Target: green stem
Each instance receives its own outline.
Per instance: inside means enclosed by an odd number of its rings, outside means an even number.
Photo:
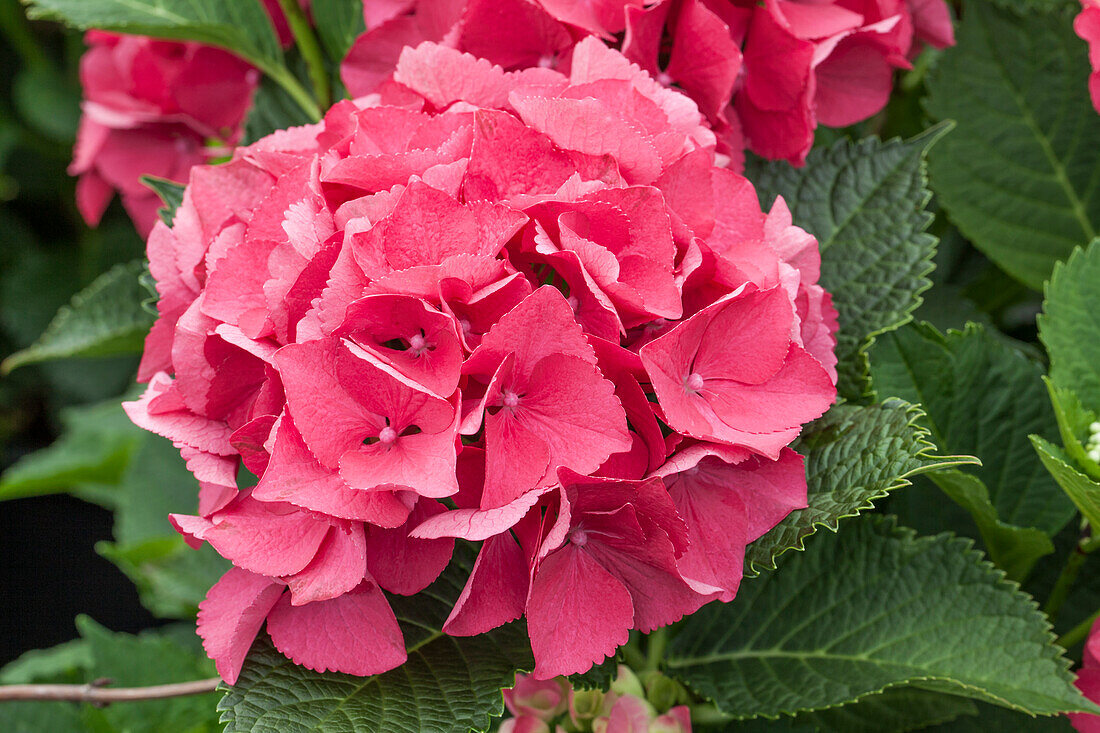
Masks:
[[[36,70],[41,70],[50,68],[50,61],[39,46],[33,34],[25,17],[23,9],[17,0],[0,0],[0,30],[28,68]]]
[[[1072,587],[1087,556],[1082,546],[1083,543],[1078,543],[1072,549],[1058,578],[1042,610],[1047,615],[1049,620],[1053,624]]]
[[[623,658],[624,663],[633,670],[639,670],[644,668],[646,664],[646,658],[639,649],[636,638],[631,638],[627,643],[620,648]]]
[[[307,114],[314,121],[320,121],[322,117],[322,112],[316,101],[285,66],[271,66],[266,64],[260,67],[261,71],[282,87],[288,94]]]
[[[662,627],[652,631],[647,637],[646,663],[642,671],[649,672],[658,670],[663,659],[668,642],[668,627]]]
[[[308,72],[317,98],[323,109],[331,105],[331,89],[323,55],[316,35],[305,13],[297,0],[278,0],[285,15],[299,50],[308,67]]]
[[[1057,639],[1056,643],[1063,648],[1068,650],[1085,639],[1094,623],[1100,616],[1100,609],[1075,627]]]

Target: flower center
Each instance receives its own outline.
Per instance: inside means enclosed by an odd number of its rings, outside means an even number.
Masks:
[[[585,530],[578,528],[571,533],[571,542],[579,547],[583,547],[587,544],[588,538],[587,533]]]
[[[520,399],[519,395],[515,392],[510,390],[504,390],[502,397],[502,403],[506,408],[513,409],[518,406]]]
[[[699,373],[690,373],[684,380],[684,385],[687,390],[693,393],[699,392],[704,387],[704,379]]]
[[[378,438],[380,443],[387,445],[392,444],[398,436],[396,430],[387,424],[380,432]]]
[[[409,338],[409,350],[417,356],[421,355],[427,346],[427,342],[422,334],[416,333]]]

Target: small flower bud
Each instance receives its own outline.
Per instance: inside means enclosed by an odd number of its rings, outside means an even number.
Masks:
[[[675,706],[688,703],[691,699],[686,689],[678,682],[659,673],[653,673],[646,678],[646,697],[657,710],[667,710]]]
[[[641,682],[635,673],[628,667],[624,665],[619,665],[617,677],[610,685],[610,690],[621,696],[630,696],[640,698],[645,698],[646,694]]]

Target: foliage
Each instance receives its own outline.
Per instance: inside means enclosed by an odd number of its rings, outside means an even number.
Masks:
[[[1038,3],[1025,15],[984,2],[967,2],[958,29],[957,45],[945,52],[928,79],[927,111],[936,119],[954,119],[958,126],[930,155],[930,177],[939,202],[972,243],[1007,272],[1032,288],[1040,288],[1057,261],[1094,238],[1100,225],[1100,194],[1091,181],[1100,159],[1100,119],[1083,90],[1089,73],[1085,45],[1075,35],[1064,6],[1060,9]]]
[[[1100,116],[1089,102],[1087,45],[1071,29],[1077,0],[965,0],[958,4],[957,46],[915,55],[882,115],[842,130],[818,129],[818,143],[803,167],[749,156],[745,172],[766,208],[782,195],[795,221],[821,243],[821,280],[838,310],[839,403],[805,429],[794,446],[806,459],[808,502],[747,547],[742,585],[732,603],[715,603],[647,637],[637,632],[614,656],[569,680],[576,689],[608,689],[620,661],[679,679],[691,690],[697,731],[1070,730],[1064,710],[1098,710],[1076,691],[1061,644],[1079,659],[1075,631],[1100,605],[1095,529],[1100,526],[1100,466],[1086,447],[1100,414]],[[85,683],[110,677],[112,686],[139,686],[211,677],[216,674],[193,631],[197,605],[229,564],[208,546],[193,551],[166,520],[169,513],[194,513],[198,486],[174,445],[133,427],[118,405],[132,381],[157,298],[138,238],[116,205],[96,231],[80,223],[65,173],[77,132],[79,36],[44,23],[26,25],[14,0],[0,0],[0,60],[15,69],[0,87],[0,272],[0,501],[67,492],[114,512],[113,532],[95,550],[136,584],[142,604],[157,618],[183,620],[135,635],[115,633],[82,616],[75,641],[25,654],[0,669],[0,684]],[[504,711],[500,690],[534,662],[521,621],[475,637],[449,637],[440,630],[473,565],[476,548],[461,544],[451,565],[424,594],[390,598],[406,640],[410,661],[389,673],[363,678],[296,667],[260,632],[236,685],[217,694],[108,706],[33,702],[1,703],[5,731],[427,731],[487,731]],[[280,45],[261,0],[24,0],[31,18],[225,47],[263,72],[244,127],[244,142],[318,119],[323,110],[308,90],[320,75],[340,91],[340,62],[366,27],[362,0],[312,0],[309,12],[323,59]],[[170,226],[183,197],[183,181],[145,177],[164,203],[160,216]],[[966,536],[980,540],[989,564]]]
[[[936,239],[925,231],[932,218],[925,208],[932,194],[926,188],[924,155],[949,128],[940,125],[909,141],[867,139],[855,144],[843,139],[830,148],[813,150],[804,168],[798,169],[779,163],[756,163],[745,172],[754,182],[763,205],[769,206],[776,196],[783,196],[794,216],[794,222],[817,237],[822,257],[821,283],[831,292],[841,322],[837,337],[841,396],[859,400],[868,390],[866,350],[877,336],[910,321],[912,312],[921,302],[920,294],[930,286],[929,276]]]
[[[410,733],[428,730],[464,733],[468,730],[486,731],[491,717],[503,713],[500,689],[513,683],[515,670],[529,670],[533,664],[525,631],[514,622],[487,634],[465,638],[443,635],[441,626],[461,590],[474,559],[471,549],[461,545],[448,570],[429,588],[412,599],[390,597],[405,636],[410,660],[402,667],[367,679],[337,673],[319,674],[293,664],[264,638],[257,641],[236,685],[228,691],[220,704],[227,733],[321,730]]]
[[[922,688],[961,695],[1034,714],[1047,715],[1070,709],[1095,710],[1073,686],[1067,663],[1034,602],[979,557],[968,541],[945,535],[919,538],[880,516],[849,521],[841,533],[816,537],[807,552],[786,557],[777,571],[745,583],[733,604],[710,604],[685,622],[670,650],[666,670],[735,717],[771,716],[842,705],[894,686],[919,682]]]

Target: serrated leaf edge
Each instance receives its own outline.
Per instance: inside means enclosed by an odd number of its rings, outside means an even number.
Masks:
[[[745,577],[755,577],[764,571],[771,571],[777,569],[776,560],[789,550],[805,551],[804,540],[814,535],[821,527],[837,533],[841,520],[859,516],[863,512],[874,508],[874,502],[884,498],[893,491],[912,485],[911,479],[921,474],[962,465],[980,465],[980,461],[974,456],[946,456],[932,455],[939,448],[927,439],[931,432],[918,422],[927,415],[921,408],[898,398],[891,397],[878,404],[882,407],[894,408],[904,405],[907,417],[906,429],[912,430],[913,442],[922,447],[912,456],[916,459],[930,462],[896,477],[891,485],[866,498],[863,503],[850,512],[838,516],[832,521],[816,521],[810,524],[807,532],[797,537],[797,544],[784,547],[771,556],[770,564],[758,564],[750,559],[745,570]]]
[[[1067,682],[1071,682],[1076,679],[1076,674],[1071,671],[1071,660],[1065,656],[1065,649],[1059,645],[1048,617],[1041,612],[1038,601],[1029,594],[1023,591],[1019,583],[1008,578],[1005,572],[986,559],[984,553],[976,547],[974,539],[945,532],[928,536],[919,536],[915,530],[898,524],[895,515],[870,515],[870,520],[875,523],[892,525],[891,535],[899,539],[928,544],[946,537],[947,544],[961,547],[963,555],[974,560],[994,576],[993,587],[1002,588],[1025,599],[1026,605],[1040,617],[1043,628],[1041,634],[1050,647],[1061,652],[1053,657],[1061,670],[1071,677]],[[979,686],[964,684],[946,677],[921,675],[902,682],[889,684],[875,690],[866,692],[849,700],[819,707],[784,710],[775,715],[763,714],[748,716],[738,716],[730,714],[732,720],[747,720],[759,718],[777,720],[783,717],[792,717],[800,713],[834,709],[856,703],[872,695],[879,694],[889,689],[906,687],[922,681],[947,682],[963,690],[979,691],[987,696],[980,701],[1001,700],[1005,708],[1026,714],[1033,718],[1051,716],[1045,715],[1041,716],[990,693]],[[675,676],[666,666],[666,672],[690,689],[695,695],[723,710],[717,700],[705,695],[689,683]],[[1083,696],[1080,697],[1093,707],[1061,712],[1079,712],[1100,714],[1100,707]],[[906,476],[926,472],[920,469]]]

